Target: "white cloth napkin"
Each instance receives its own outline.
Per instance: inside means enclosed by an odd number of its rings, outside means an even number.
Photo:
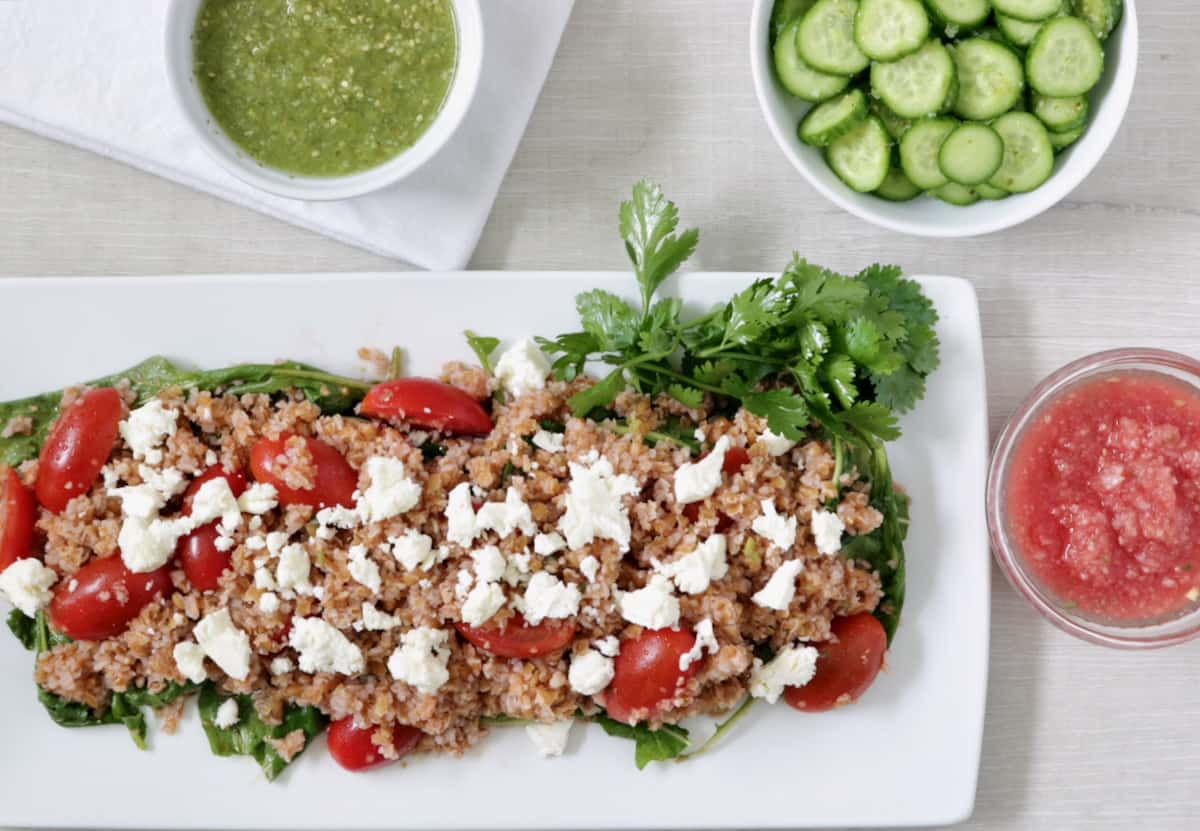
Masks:
[[[341,202],[307,203],[274,197],[250,187],[223,171],[192,137],[169,90],[164,67],[164,25],[167,0],[0,0],[0,120],[116,159],[364,249],[438,271],[464,268],[472,253],[551,64],[574,0],[482,0],[486,52],[477,97],[457,133],[435,158],[409,178],[384,191]]]

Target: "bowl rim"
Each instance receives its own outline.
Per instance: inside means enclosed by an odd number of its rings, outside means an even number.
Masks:
[[[1089,378],[1109,372],[1124,370],[1158,371],[1189,382],[1200,392],[1200,361],[1184,354],[1158,348],[1130,347],[1102,351],[1075,360],[1057,369],[1036,385],[1010,415],[996,443],[990,460],[986,489],[986,515],[993,556],[1011,586],[1046,619],[1064,632],[1091,643],[1126,650],[1159,648],[1179,644],[1200,636],[1200,607],[1173,619],[1143,626],[1107,625],[1073,614],[1052,600],[1025,568],[1021,555],[1010,542],[1006,527],[1003,495],[1012,456],[1031,418],[1066,389]]]
[[[749,42],[752,77],[759,109],[773,137],[785,156],[811,186],[841,209],[861,219],[888,230],[929,238],[958,238],[980,236],[1008,229],[1033,219],[1058,204],[1087,178],[1107,152],[1124,121],[1136,79],[1139,48],[1139,34],[1135,0],[1124,0],[1124,14],[1117,31],[1121,46],[1121,58],[1114,70],[1112,85],[1105,98],[1117,105],[1111,129],[1102,135],[1089,157],[1073,154],[1055,170],[1050,179],[1037,189],[1025,194],[1015,194],[1004,201],[1012,209],[988,219],[971,219],[969,207],[957,209],[962,219],[951,223],[922,221],[890,216],[870,206],[865,206],[854,198],[869,195],[856,193],[840,183],[832,187],[811,172],[807,161],[799,155],[793,125],[785,129],[771,113],[770,98],[781,94],[769,61],[769,17],[775,0],[754,0],[751,12]]]
[[[388,187],[412,174],[436,155],[457,132],[474,100],[480,83],[485,45],[484,28],[479,0],[449,0],[454,13],[457,41],[455,73],[440,109],[430,125],[414,144],[393,157],[367,169],[339,176],[321,177],[290,173],[260,162],[245,151],[230,138],[212,115],[195,81],[192,69],[192,39],[197,13],[204,0],[170,0],[163,40],[166,75],[175,103],[194,136],[210,157],[240,181],[274,195],[302,201],[328,201],[348,199]]]

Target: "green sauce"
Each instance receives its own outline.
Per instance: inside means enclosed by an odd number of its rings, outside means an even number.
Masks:
[[[454,75],[457,55],[457,31],[450,0],[206,0],[199,11],[194,34],[195,72],[201,92],[215,120],[236,143],[260,162],[287,172],[312,176],[340,176],[377,166],[412,146],[432,123],[441,108]]]

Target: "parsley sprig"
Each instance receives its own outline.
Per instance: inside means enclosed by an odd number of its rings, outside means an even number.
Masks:
[[[574,395],[568,403],[580,417],[607,407],[628,384],[645,394],[665,393],[693,408],[701,407],[706,394],[728,399],[765,418],[772,432],[800,441],[816,422],[832,436],[849,441],[870,437],[887,442],[900,436],[897,415],[909,411],[924,394],[925,378],[938,365],[937,313],[927,296],[895,266],[873,265],[852,278],[812,264],[797,255],[778,278],[761,278],[705,315],[684,321],[680,299],[657,296],[660,286],[693,254],[700,236],[695,228],[678,233],[678,210],[657,185],[643,179],[635,185],[632,199],[620,207],[620,230],[642,294],[638,309],[611,292],[597,289],[578,295],[577,304],[582,330],[539,342],[553,358],[556,378],[575,379],[589,362],[606,363],[614,368],[596,384]]]

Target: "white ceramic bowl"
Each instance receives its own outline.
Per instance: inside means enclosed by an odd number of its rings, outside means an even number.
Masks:
[[[194,77],[193,29],[202,0],[171,0],[166,29],[165,54],[168,79],[183,114],[204,148],[234,176],[260,189],[289,198],[314,201],[346,199],[386,187],[408,176],[432,158],[451,138],[468,110],[477,90],[483,60],[484,42],[482,19],[478,0],[451,0],[457,28],[457,62],[455,73],[442,108],[428,129],[415,144],[397,156],[370,169],[344,176],[318,177],[293,174],[263,164],[242,150],[212,118]]]
[[[797,124],[810,105],[788,94],[775,79],[770,51],[769,22],[774,0],[754,0],[750,26],[750,59],[757,98],[770,130],[787,158],[819,192],[848,212],[884,228],[925,237],[967,237],[999,231],[1026,222],[1059,202],[1086,178],[1109,147],[1125,115],[1134,84],[1138,54],[1138,31],[1135,0],[1125,0],[1123,21],[1105,44],[1105,73],[1093,94],[1091,117],[1085,135],[1058,156],[1052,177],[1036,190],[997,201],[983,200],[969,207],[954,206],[928,196],[904,203],[892,203],[869,194],[859,194],[842,183],[827,165],[820,150],[801,143],[796,134]]]

